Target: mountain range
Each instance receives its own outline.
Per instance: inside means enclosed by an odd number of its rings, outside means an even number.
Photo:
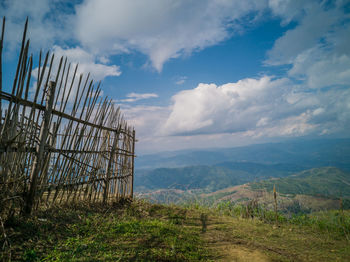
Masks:
[[[209,166],[225,162],[248,162],[266,164],[289,164],[301,167],[305,169],[324,166],[333,166],[350,171],[350,139],[320,139],[306,140],[289,141],[274,143],[258,144],[241,147],[194,150],[186,150],[170,152],[163,152],[155,154],[138,156],[135,162],[135,169],[172,168],[190,166],[205,165]]]
[[[326,139],[324,140],[315,140],[295,141],[254,145],[243,147],[218,149],[178,151],[152,155],[142,156],[138,159],[134,185],[140,197],[145,197],[157,202],[182,202],[195,199],[203,199],[210,202],[227,201],[239,203],[257,199],[262,203],[273,205],[273,196],[272,191],[274,184],[279,194],[279,200],[286,209],[304,208],[306,210],[317,210],[337,208],[339,204],[339,197],[344,198],[346,205],[350,207],[350,139]]]
[[[135,182],[135,187],[136,191],[174,188],[183,190],[190,189],[205,189],[209,191],[214,191],[227,187],[270,178],[275,177],[284,177],[305,170],[313,168],[331,166],[341,169],[345,171],[350,171],[350,139],[326,139],[322,140],[316,140],[294,141],[279,143],[275,143],[252,145],[244,147],[204,150],[194,150],[171,152],[167,152],[159,154],[141,156],[136,159]]]

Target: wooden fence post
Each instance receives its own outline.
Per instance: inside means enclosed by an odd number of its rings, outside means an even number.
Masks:
[[[38,184],[39,174],[43,167],[44,151],[46,144],[47,137],[49,132],[50,120],[52,112],[53,105],[55,92],[56,82],[50,81],[47,91],[46,98],[46,105],[44,113],[43,122],[41,127],[38,146],[36,148],[36,154],[34,158],[31,172],[30,177],[30,186],[28,194],[26,197],[26,201],[24,211],[28,216],[32,211],[33,205],[35,201],[36,192]]]
[[[131,177],[132,175],[131,180],[132,180],[131,183],[131,198],[133,198],[133,194],[134,182],[134,167],[135,151],[135,146],[136,138],[135,131],[133,128],[132,144],[132,172]]]
[[[4,39],[5,23],[5,17],[3,17],[2,27],[0,43],[0,93],[2,90],[2,52]],[[2,118],[2,102],[0,98],[0,124],[1,126]]]
[[[119,132],[117,131],[116,130],[115,135],[110,154],[110,156],[107,169],[107,173],[105,179],[105,184],[103,198],[103,203],[105,204],[107,201],[108,196],[109,192],[109,180],[111,176],[112,168],[115,155],[116,149],[118,142]]]

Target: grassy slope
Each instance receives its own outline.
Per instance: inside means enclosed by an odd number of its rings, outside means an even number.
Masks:
[[[65,208],[60,209],[56,208],[43,212],[39,212],[36,217],[26,221],[14,221],[12,227],[14,231],[10,235],[12,242],[12,253],[15,261],[21,260],[30,261],[142,261],[179,261],[194,261],[207,260],[209,254],[203,246],[203,242],[200,238],[200,229],[195,227],[182,227],[181,224],[184,219],[186,210],[177,208],[166,208],[162,206],[151,205],[144,203],[135,203],[122,207],[105,207],[97,206],[90,208],[85,207]],[[188,218],[187,223],[193,223]]]
[[[243,219],[234,215],[227,216],[219,214],[220,210],[189,209],[173,206],[152,205],[147,203],[137,202],[122,208],[118,207],[71,208],[52,209],[26,221],[14,221],[8,229],[12,244],[12,253],[14,260],[37,261],[41,259],[48,261],[201,261],[233,261],[278,261],[345,261],[350,255],[349,243],[341,233],[310,224],[299,223],[299,225],[282,222],[278,225],[268,223],[255,219]],[[202,225],[200,217],[202,213],[208,213],[207,232],[201,233]]]

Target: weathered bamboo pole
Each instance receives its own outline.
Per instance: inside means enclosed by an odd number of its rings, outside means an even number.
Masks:
[[[133,129],[132,144],[132,163],[131,184],[131,198],[133,198],[134,179],[134,170],[135,154],[135,148],[136,136],[135,129]]]
[[[44,113],[44,117],[41,131],[39,139],[40,143],[37,148],[36,156],[33,162],[32,172],[30,178],[31,179],[30,184],[28,195],[26,198],[26,202],[24,212],[27,214],[31,214],[33,205],[34,204],[37,187],[38,178],[43,165],[42,160],[43,162],[44,147],[45,147],[48,134],[49,130],[49,124],[51,116],[53,103],[54,99],[55,89],[55,82],[51,82],[48,88],[47,97],[46,109]]]
[[[3,43],[4,39],[5,25],[5,17],[3,17],[2,27],[0,43],[0,93],[2,90],[2,57]],[[0,125],[1,127],[2,117],[2,102],[0,98]]]
[[[109,180],[111,175],[114,158],[117,145],[118,139],[119,134],[116,131],[115,133],[111,150],[110,154],[110,158],[108,162],[108,165],[105,180],[105,184],[103,198],[103,203],[106,203],[107,201],[108,196],[109,192],[110,182]]]

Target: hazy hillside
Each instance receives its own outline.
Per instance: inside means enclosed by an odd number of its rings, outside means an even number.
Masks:
[[[142,168],[179,167],[199,165],[213,165],[224,162],[252,162],[266,164],[279,164],[281,163],[294,165],[306,169],[325,166],[333,166],[350,171],[350,139],[324,139],[320,140],[303,140],[278,143],[260,144],[241,147],[221,149],[194,150],[190,150],[171,152],[166,152],[150,155],[138,156],[136,163],[136,168],[140,169]]]
[[[230,187],[210,193],[205,194],[201,194],[201,199],[211,203],[218,203],[227,201],[238,204],[247,203],[253,199],[267,207],[273,210],[274,201],[273,192],[273,186],[276,185],[278,204],[279,210],[292,213],[305,212],[334,209],[339,209],[339,197],[343,197],[343,208],[350,208],[350,173],[342,171],[333,167],[325,167],[323,168],[316,168],[308,170],[283,178],[277,178]]]
[[[328,140],[305,140],[305,141],[255,145],[237,148],[197,151],[169,152],[158,156],[154,155],[138,158],[139,166],[147,166],[146,159],[150,168],[137,169],[135,173],[135,191],[141,193],[140,195],[157,202],[171,201],[179,202],[193,198],[197,199],[198,194],[205,192],[204,198],[216,201],[227,200],[237,202],[245,201],[257,197],[257,191],[271,192],[274,183],[280,195],[280,201],[286,206],[292,205],[297,202],[317,210],[335,208],[339,206],[337,197],[350,198],[350,139],[330,139]],[[271,193],[259,197],[263,201],[272,202]],[[152,165],[157,166],[169,166],[174,168],[151,168]]]
[[[171,202],[176,203],[181,203],[193,200],[200,200],[209,203],[218,203],[223,201],[227,201],[239,204],[246,203],[254,199],[260,203],[273,208],[274,201],[272,191],[275,184],[278,194],[278,201],[280,209],[287,211],[293,210],[298,212],[298,210],[309,211],[332,209],[339,209],[339,197],[343,198],[344,207],[350,208],[350,172],[345,172],[337,168],[331,167],[316,168],[304,171],[285,177],[266,179],[269,170],[276,171],[271,168],[274,166],[266,166],[265,172],[261,172],[261,166],[256,165],[259,176],[248,172],[248,168],[244,171],[228,171],[220,176],[216,176],[217,169],[206,167],[208,170],[203,167],[203,172],[209,170],[213,173],[205,173],[201,175],[195,174],[200,170],[196,167],[190,168],[164,169],[170,172],[168,173],[160,169],[158,175],[153,176],[160,181],[147,181],[152,185],[156,185],[164,189],[149,188],[150,192],[140,193],[139,196],[149,199],[154,202],[165,203]],[[198,188],[200,185],[202,190],[192,190],[196,187],[186,187],[175,183],[171,186],[165,187],[177,178],[192,181],[196,181]],[[249,182],[243,183],[242,181],[255,178],[259,177],[260,181]],[[192,178],[186,171],[193,171]],[[167,174],[160,180],[161,174]],[[230,177],[233,174],[234,179]],[[172,176],[168,176],[172,172]],[[166,179],[167,175],[170,179]],[[214,181],[218,181],[217,185]],[[252,169],[252,166],[247,166]]]
[[[244,162],[239,163],[235,162],[225,162],[211,166],[196,166],[176,168],[160,168],[153,170],[137,170],[135,178],[135,190],[137,191],[151,189],[149,190],[174,188],[183,190],[192,189],[203,189],[213,191],[228,187],[245,183],[273,177],[283,177],[294,173],[303,169],[302,168],[287,164],[280,164],[270,165]]]

